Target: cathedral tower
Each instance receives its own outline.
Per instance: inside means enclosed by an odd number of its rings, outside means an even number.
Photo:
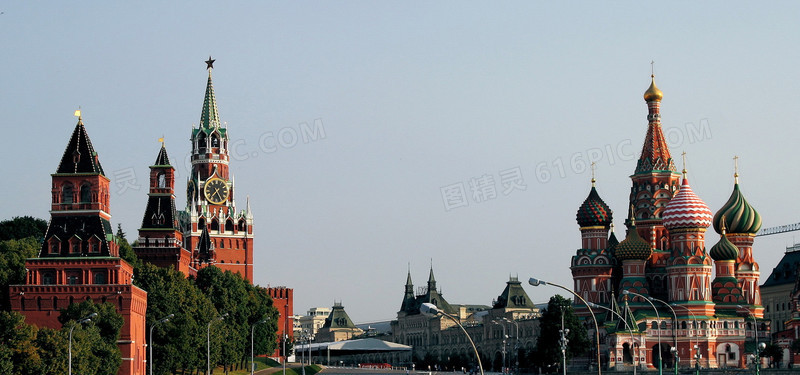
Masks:
[[[712,271],[711,260],[706,252],[705,245],[705,235],[706,229],[711,223],[713,217],[709,207],[692,191],[684,169],[683,182],[679,190],[667,205],[663,212],[663,224],[669,233],[670,253],[668,272],[668,301],[685,305],[686,308],[700,316],[712,316],[714,312],[711,291],[711,277]]]
[[[602,200],[597,192],[594,178],[592,178],[592,185],[588,196],[578,210],[576,218],[581,234],[581,247],[572,258],[571,269],[575,285],[575,292],[591,303],[606,304],[610,303],[611,295],[615,289],[612,283],[612,275],[614,264],[608,243],[609,229],[612,222],[612,212],[606,203]],[[588,310],[582,304],[574,307],[582,314],[588,314]]]
[[[235,196],[234,180],[229,171],[228,129],[220,122],[213,88],[211,71],[215,60],[210,59],[206,61],[208,72],[208,78],[199,127],[192,130],[191,174],[187,182],[187,207],[190,225],[186,233],[187,241],[186,247],[192,252],[192,267],[196,269],[211,265],[240,274],[252,283],[253,279],[253,218],[248,201],[245,210],[237,210]]]

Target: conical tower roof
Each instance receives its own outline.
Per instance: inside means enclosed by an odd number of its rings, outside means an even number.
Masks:
[[[160,150],[156,160],[153,166],[157,166],[162,167],[167,166],[171,166],[167,153],[166,149],[164,144],[162,142],[162,146]]]
[[[79,118],[69,142],[65,150],[56,172],[58,174],[69,174],[76,173],[105,175],[96,153],[89,138],[81,118]]]
[[[210,56],[208,62],[207,60],[208,77],[200,123],[200,129],[209,129],[218,128],[220,124],[219,116],[216,102],[213,88],[212,77],[213,61]]]

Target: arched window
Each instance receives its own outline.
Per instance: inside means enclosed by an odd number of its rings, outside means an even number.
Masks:
[[[686,321],[682,321],[681,324],[681,329],[685,329],[683,330],[687,329],[687,325]]]
[[[238,223],[238,231],[243,232],[246,230],[246,224],[245,220],[239,220]]]
[[[660,329],[662,329],[663,330],[667,328],[667,326],[666,321],[661,321],[660,325]]]
[[[67,183],[62,186],[62,192],[61,203],[64,204],[72,204],[73,202],[73,195],[74,197],[73,189],[73,185],[69,183]]]
[[[727,329],[729,328],[728,321],[723,321],[723,329]]]
[[[206,222],[204,218],[201,218],[198,222],[198,230],[201,231],[206,226]]]
[[[85,184],[81,185],[80,192],[80,203],[87,203],[91,202],[91,186],[87,183],[83,183]]]
[[[160,188],[165,188],[166,186],[166,178],[165,173],[162,172],[157,175],[157,187]]]
[[[218,231],[219,229],[219,224],[216,218],[214,219],[212,219],[210,227],[211,231],[212,230]]]
[[[658,329],[658,323],[655,321],[654,320],[651,324],[651,329],[655,330]]]
[[[226,232],[233,232],[234,230],[234,225],[232,220],[230,219],[229,218],[226,222],[225,229]]]
[[[98,271],[93,274],[93,284],[105,284],[107,283],[107,279],[106,274],[104,271]]]
[[[208,146],[207,143],[207,137],[205,133],[201,130],[200,129],[200,133],[197,139],[198,145],[198,149],[200,153],[205,153]]]
[[[219,135],[215,132],[216,133],[212,133],[211,138],[211,147],[219,147]]]

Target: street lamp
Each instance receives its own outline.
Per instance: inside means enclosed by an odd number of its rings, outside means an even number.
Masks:
[[[660,319],[658,311],[653,303],[647,297],[642,295],[635,292],[632,292],[628,290],[624,290],[622,293],[626,295],[631,294],[637,296],[641,298],[650,304],[654,310],[656,315],[658,328],[657,330],[658,346],[658,354],[659,364],[658,368],[659,372],[659,375],[663,375],[663,363],[661,351],[661,338]]]
[[[503,330],[503,338],[502,343],[503,347],[502,354],[502,363],[503,373],[505,372],[506,362],[506,341],[508,336],[507,336],[505,324],[501,323],[501,320],[495,320],[491,323],[496,324],[501,326]]]
[[[755,354],[755,358],[754,359],[756,371],[756,375],[760,375],[760,364],[759,349],[758,334],[757,323],[755,315],[751,313],[748,309],[741,305],[737,305],[737,308],[744,309],[747,313],[753,320],[754,334],[755,346],[754,350]]]
[[[671,305],[664,301],[653,297],[648,297],[652,301],[656,301],[661,303],[668,307],[673,314],[674,319],[672,325],[674,345],[670,351],[673,355],[675,359],[674,368],[674,375],[678,375],[678,370],[679,360],[677,348],[677,340],[676,329],[677,321],[677,316],[674,310]]]
[[[462,331],[468,339],[472,347],[478,363],[478,367],[481,375],[484,374],[481,361],[480,356],[474,343],[472,339],[465,329],[457,319],[451,315],[438,308],[433,304],[429,303],[423,303],[420,307],[420,313],[427,316],[435,316],[440,314],[450,319],[457,324]]]
[[[266,317],[266,318],[253,324],[251,327],[251,370],[250,374],[253,375],[255,366],[254,359],[254,330],[255,326],[259,324],[266,323],[269,319],[269,317]]]
[[[169,314],[169,315],[155,322],[150,328],[149,337],[150,337],[148,358],[150,374],[151,375],[153,374],[153,363],[154,361],[152,352],[153,342],[153,328],[158,324],[163,323],[169,321],[170,318],[174,317],[174,314]]]
[[[633,374],[636,375],[637,369],[637,362],[639,362],[639,354],[635,347],[636,343],[635,343],[632,329],[625,318],[623,317],[615,311],[611,309],[601,305],[593,304],[595,303],[589,303],[590,307],[596,308],[600,308],[608,311],[619,318],[623,322],[625,326],[629,331],[630,336],[631,340],[631,350],[635,358],[633,365]]]
[[[70,329],[69,336],[68,359],[68,371],[69,375],[73,374],[72,373],[72,350],[71,352],[72,344],[72,337],[73,329],[77,326],[90,321],[93,317],[97,316],[97,313],[92,313],[84,318],[80,320],[74,325]]]
[[[529,284],[533,286],[546,285],[551,285],[562,289],[572,294],[577,298],[581,300],[587,307],[590,313],[595,326],[596,343],[596,347],[597,365],[598,375],[601,375],[600,349],[599,332],[599,327],[594,313],[590,307],[588,302],[579,295],[567,288],[561,285],[554,283],[541,280],[534,278],[529,278]]]
[[[569,329],[564,327],[564,306],[561,306],[561,330],[559,330],[560,336],[560,346],[562,354],[562,359],[563,363],[562,370],[563,374],[566,375],[566,352],[567,346],[569,341],[567,337],[569,333]]]
[[[699,330],[699,326],[696,317],[690,309],[684,306],[673,303],[669,306],[684,308],[692,317],[693,321],[693,326],[695,331],[694,335],[696,343],[694,347],[696,351],[695,356],[695,371],[696,375],[699,375],[699,361],[700,357],[699,348],[699,340],[697,331]],[[691,359],[691,349],[690,351],[690,361]]]
[[[515,350],[514,354],[516,371],[519,372],[519,346],[520,348],[519,341],[519,325],[515,320],[511,320],[507,318],[503,318],[504,321],[514,324],[516,329],[515,343],[514,350]]]
[[[215,321],[220,321],[224,319],[224,318],[228,316],[228,313],[224,313],[224,314],[216,318],[211,320],[208,324],[207,333],[207,370],[206,374],[210,374],[210,330],[211,324]]]

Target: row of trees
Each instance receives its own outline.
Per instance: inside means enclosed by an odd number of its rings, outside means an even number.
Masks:
[[[193,374],[206,373],[207,359],[207,345],[210,341],[210,360],[212,367],[222,366],[226,374],[233,369],[247,368],[250,357],[250,332],[254,326],[254,351],[256,355],[275,351],[278,314],[266,289],[252,285],[237,274],[211,267],[200,270],[196,278],[189,278],[174,269],[161,268],[139,262],[119,226],[117,234],[121,256],[134,266],[134,284],[148,292],[148,307],[146,315],[146,332],[153,332],[153,338],[148,337],[148,344],[153,347],[154,374]],[[26,324],[23,315],[9,310],[8,286],[24,283],[26,258],[37,257],[47,225],[44,220],[26,217],[0,222],[0,340],[0,375],[19,374],[67,373],[69,333],[72,329],[72,367],[75,374],[116,374],[122,360],[116,343],[124,320],[112,303],[97,304],[87,301],[62,309],[58,320],[63,324],[60,330],[40,328]],[[93,313],[98,314],[82,325],[76,322]],[[171,314],[172,318],[165,322],[156,323]]]

